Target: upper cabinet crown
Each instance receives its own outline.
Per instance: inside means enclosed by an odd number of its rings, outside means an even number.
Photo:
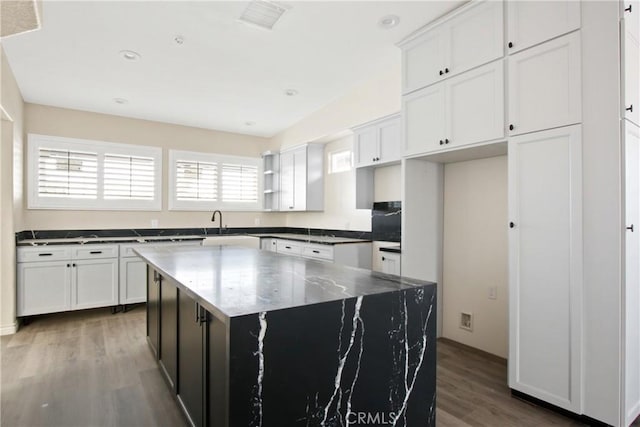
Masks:
[[[355,167],[376,166],[399,161],[402,153],[401,134],[401,124],[400,115],[396,115],[373,122],[354,129],[354,145]]]
[[[511,54],[580,28],[581,22],[579,1],[568,1],[511,1],[507,3],[508,13],[508,30],[507,43],[508,53]]]
[[[412,39],[401,44],[403,67],[403,94],[409,93],[449,77],[463,72],[503,56],[504,51],[503,20],[503,3],[499,1],[483,1],[474,3],[468,7],[464,7],[450,19],[434,26],[427,27],[423,33]]]

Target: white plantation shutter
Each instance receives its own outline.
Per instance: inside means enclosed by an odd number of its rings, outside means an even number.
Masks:
[[[249,165],[223,163],[222,168],[222,199],[225,202],[240,203],[256,203],[258,200],[258,167]]]
[[[95,210],[161,210],[161,192],[162,148],[30,134],[29,134],[27,156],[27,200],[29,209],[72,209]]]
[[[73,198],[78,199],[96,199],[98,191],[97,153],[74,151],[61,149],[39,148],[37,156],[37,192],[39,197]]]
[[[106,154],[104,162],[104,198],[109,200],[120,199],[143,200],[153,200],[155,196],[155,163],[154,158],[111,154]]]
[[[262,175],[260,158],[228,156],[218,154],[173,150],[169,150],[169,210],[184,210],[203,211],[219,209],[234,210],[261,210],[261,179]]]
[[[176,166],[175,196],[177,200],[188,201],[200,200],[205,201],[217,201],[218,185],[218,177],[217,164],[212,162],[205,162],[182,160],[178,160]]]

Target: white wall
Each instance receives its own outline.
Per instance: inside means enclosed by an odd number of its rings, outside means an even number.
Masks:
[[[393,201],[397,201],[401,200],[402,194],[402,173],[401,165],[394,165],[390,166],[376,168],[374,172],[374,202]]]
[[[20,205],[20,215],[23,219],[23,229],[98,229],[121,228],[151,228],[151,219],[157,219],[159,228],[186,227],[211,227],[211,212],[197,212],[169,211],[167,194],[168,184],[168,149],[173,148],[184,150],[221,153],[235,155],[259,157],[261,153],[267,149],[268,140],[263,138],[122,117],[32,104],[25,104],[25,124],[26,132],[58,136],[132,144],[159,146],[163,148],[163,211],[88,211],[66,210],[32,210]],[[284,214],[256,212],[225,212],[223,224],[233,227],[254,226],[258,220],[260,226],[284,226]]]
[[[2,108],[2,124],[0,144],[0,210],[1,214],[0,241],[0,334],[13,333],[16,327],[15,318],[15,241],[14,232],[22,228],[22,219],[19,207],[22,202],[22,157],[23,115],[24,103],[15,80],[4,53],[0,46],[0,75],[1,79],[0,104]]]
[[[508,279],[507,202],[507,156],[446,164],[444,170],[443,293],[443,336],[504,358],[508,357]],[[462,311],[472,313],[474,324],[472,332],[459,328],[459,317]],[[497,299],[488,299],[490,286],[497,288]]]

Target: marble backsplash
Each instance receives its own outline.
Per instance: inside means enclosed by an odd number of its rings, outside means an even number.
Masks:
[[[401,201],[390,201],[388,202],[377,202],[373,204],[372,215],[372,240],[378,241],[401,242]]]

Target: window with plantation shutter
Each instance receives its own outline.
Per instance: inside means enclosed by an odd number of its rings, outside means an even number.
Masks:
[[[243,211],[261,210],[259,195],[261,191],[261,158],[230,156],[209,153],[169,150],[169,210],[183,210],[204,211],[220,209]]]
[[[161,210],[161,184],[162,152],[161,148],[30,134],[28,138],[27,176],[28,208],[33,209],[132,210]]]
[[[207,201],[214,202],[218,200],[217,196],[218,188],[217,183],[218,179],[217,164],[210,162],[205,162],[180,160],[176,162],[176,199],[184,201]]]
[[[108,200],[153,200],[155,196],[155,163],[153,157],[142,157],[110,154],[106,154],[104,162],[104,198]]]
[[[38,148],[37,190],[39,197],[49,198],[97,199],[98,188],[97,153],[47,148]]]

